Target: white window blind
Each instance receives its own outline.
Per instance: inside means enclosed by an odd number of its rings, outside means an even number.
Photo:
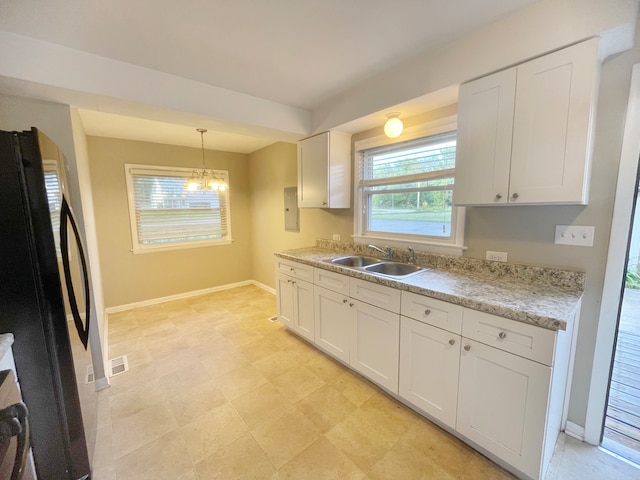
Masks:
[[[218,192],[209,190],[199,191],[188,191],[184,185],[192,171],[184,169],[167,169],[148,167],[146,168],[127,168],[131,213],[134,232],[134,248],[156,247],[195,243],[214,243],[230,240],[228,197],[228,191]],[[215,172],[228,183],[228,172],[219,170]]]
[[[44,160],[43,163],[45,185],[48,201],[55,244],[56,252],[60,255],[60,213],[62,201],[62,192],[57,167],[57,163],[53,160]]]
[[[361,186],[412,184],[441,178],[452,177],[455,171],[456,141],[456,133],[455,131],[371,149],[364,152]]]

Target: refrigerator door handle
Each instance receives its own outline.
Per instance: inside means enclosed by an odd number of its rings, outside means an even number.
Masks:
[[[80,236],[75,220],[65,197],[63,196],[60,216],[60,243],[64,272],[65,280],[69,302],[75,326],[81,341],[85,349],[87,349],[90,323],[90,300],[89,281],[85,257]],[[84,326],[78,308],[71,275],[69,256],[67,229],[67,222],[69,222],[72,228],[78,248],[79,256],[81,264],[84,286],[85,302],[85,318]]]

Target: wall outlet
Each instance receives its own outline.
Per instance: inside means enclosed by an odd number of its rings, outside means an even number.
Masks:
[[[486,260],[503,262],[507,262],[507,258],[508,256],[507,252],[486,251]]]
[[[341,235],[339,234],[333,234],[332,238],[333,238],[334,241],[340,241],[341,239]]]
[[[575,226],[557,225],[555,231],[555,244],[582,246],[593,246],[595,229],[595,226]]]

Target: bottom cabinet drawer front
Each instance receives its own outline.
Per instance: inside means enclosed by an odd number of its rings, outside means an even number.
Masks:
[[[462,325],[463,307],[434,299],[421,295],[410,292],[402,292],[401,299],[401,315],[409,317],[427,323],[436,327],[460,334],[462,329]]]
[[[349,295],[349,278],[348,276],[325,270],[318,268],[314,268],[314,284],[345,295]]]
[[[556,336],[556,332],[533,325],[528,324],[486,313],[465,308],[463,315],[463,336],[486,344],[542,363],[551,366],[553,362]]]
[[[282,273],[303,280],[313,283],[314,269],[312,266],[291,261],[276,257],[276,272]]]
[[[397,313],[400,313],[400,301],[401,291],[390,287],[358,279],[350,278],[350,296],[354,298],[375,306]]]
[[[401,317],[399,394],[403,398],[428,414],[455,429],[460,351],[460,336],[406,317]]]
[[[463,338],[461,354],[457,421],[456,430],[471,440],[533,478],[538,478],[540,474],[546,417],[551,375],[551,368],[530,360]]]

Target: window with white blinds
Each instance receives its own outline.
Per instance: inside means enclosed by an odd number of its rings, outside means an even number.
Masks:
[[[57,166],[57,162],[54,160],[43,160],[44,178],[48,202],[51,218],[52,227],[54,236],[55,246],[57,254],[61,254],[60,245],[60,215],[62,200],[62,193]]]
[[[127,180],[131,226],[134,252],[138,251],[225,243],[229,243],[231,239],[228,190],[220,192],[210,190],[188,191],[184,185],[192,173],[191,169],[172,168],[134,165],[125,165]],[[215,172],[228,183],[228,171],[216,170]]]
[[[362,196],[363,216],[363,234],[414,237],[436,237],[440,239],[450,239],[454,236],[455,222],[455,210],[452,205],[452,192],[455,174],[456,132],[453,131],[407,141],[373,148],[361,151],[361,158],[359,188]]]

